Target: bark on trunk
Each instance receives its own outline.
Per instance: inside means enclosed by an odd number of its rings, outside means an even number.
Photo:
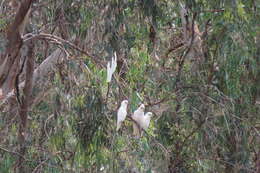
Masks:
[[[28,54],[26,62],[26,74],[25,85],[23,89],[23,95],[24,95],[21,99],[21,104],[19,108],[19,112],[20,120],[18,136],[19,148],[19,153],[20,153],[18,161],[18,172],[23,173],[27,172],[25,166],[24,160],[26,152],[26,143],[27,125],[27,121],[29,106],[31,101],[32,87],[33,78],[34,62],[34,43],[31,41],[28,46]]]
[[[22,40],[21,36],[20,29],[24,27],[23,25],[25,25],[24,20],[29,10],[33,0],[24,0],[15,16],[14,22],[8,27],[7,32],[7,38],[8,42],[6,47],[6,51],[2,57],[0,59],[0,88],[2,89],[3,95],[7,95],[14,87],[15,79],[17,72],[19,68],[20,56],[20,49],[22,46],[23,41]]]

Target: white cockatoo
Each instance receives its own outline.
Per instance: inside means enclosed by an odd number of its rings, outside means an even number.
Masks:
[[[128,100],[123,100],[121,103],[121,105],[119,109],[118,108],[117,117],[117,126],[116,130],[117,132],[120,128],[122,123],[125,119],[127,115],[127,110]]]
[[[141,120],[140,127],[145,130],[147,130],[149,126],[152,115],[153,115],[152,112],[147,112],[143,117]]]
[[[141,129],[146,131],[148,128],[150,124],[151,117],[153,116],[152,112],[147,112],[142,118],[140,122],[140,127]],[[142,137],[142,132],[141,135]]]
[[[140,136],[141,133],[140,132],[141,129],[139,129],[141,126],[141,122],[144,117],[144,114],[145,106],[146,105],[142,104],[137,108],[139,109],[135,110],[132,116],[132,118],[135,122],[133,124],[133,132],[134,136]],[[135,124],[137,123],[138,125]]]
[[[112,57],[112,59],[111,63],[109,62],[108,61],[107,68],[107,83],[111,82],[112,76],[116,69],[117,65],[117,55],[115,51],[114,53],[114,57]]]

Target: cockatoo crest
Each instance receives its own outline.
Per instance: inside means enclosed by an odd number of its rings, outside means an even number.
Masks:
[[[116,130],[118,131],[120,128],[122,123],[125,119],[127,115],[127,110],[128,100],[123,100],[121,103],[119,110],[118,108],[117,117],[117,126]]]
[[[111,63],[109,62],[108,61],[107,68],[107,83],[111,82],[112,76],[116,69],[117,65],[117,56],[116,52],[114,52],[114,57],[113,55]]]
[[[141,133],[140,132],[141,128],[140,130],[141,125],[140,127],[140,121],[141,123],[142,119],[144,116],[145,105],[143,104],[142,104],[137,108],[139,109],[135,110],[132,116],[132,118],[135,122],[133,124],[133,132],[134,136],[140,136]]]
[[[140,109],[144,111],[145,110],[145,106],[146,105],[142,104],[139,106],[139,110]]]

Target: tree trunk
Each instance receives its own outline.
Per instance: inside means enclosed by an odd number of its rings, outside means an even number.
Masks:
[[[23,41],[21,37],[21,28],[24,28],[25,22],[24,24],[24,19],[25,19],[32,3],[32,0],[24,0],[17,12],[13,23],[11,23],[7,30],[7,38],[8,42],[6,47],[6,51],[2,57],[1,55],[0,62],[0,88],[2,89],[3,95],[7,95],[8,93],[14,89],[15,79],[19,68],[20,56],[20,50],[22,46],[23,42]]]
[[[33,41],[31,41],[28,46],[28,54],[26,62],[26,74],[25,85],[23,89],[23,93],[24,97],[21,98],[21,104],[19,108],[19,112],[20,120],[18,136],[19,148],[19,153],[20,153],[18,161],[18,172],[22,173],[26,173],[25,165],[24,160],[26,152],[26,145],[27,117],[29,107],[32,97],[31,99],[32,93],[33,71],[34,69],[34,45]]]

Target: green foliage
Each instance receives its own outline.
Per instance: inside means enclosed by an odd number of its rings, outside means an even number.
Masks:
[[[10,169],[15,162],[15,158],[10,154],[1,154],[1,159],[0,168],[1,172],[7,172],[5,173],[11,172],[11,169]]]
[[[145,0],[141,1],[112,0],[104,1],[80,1],[67,0],[62,2],[56,1],[45,1],[49,5],[36,6],[30,21],[35,28],[45,26],[44,32],[60,36],[66,33],[69,41],[90,54],[92,58],[65,47],[70,56],[61,64],[57,65],[58,72],[45,81],[49,84],[44,97],[29,110],[28,131],[26,162],[31,171],[44,161],[38,172],[140,172],[144,173],[159,172],[251,172],[256,171],[255,153],[259,152],[259,120],[260,74],[259,19],[260,4],[256,1],[239,0],[235,1],[208,1],[204,0],[166,1]],[[132,114],[141,102],[147,106],[145,112],[152,111],[154,115],[148,130],[138,139],[132,136],[132,121],[127,117],[120,130],[116,133],[116,113],[122,99],[129,99],[128,116]],[[0,147],[7,148],[17,148],[18,119],[3,112],[0,117]],[[184,43],[182,20],[180,14],[180,7],[185,7],[190,24],[196,12],[195,24],[200,32],[196,33],[193,45],[186,43],[175,49],[171,46],[180,42]],[[0,149],[0,172],[10,172],[17,158]],[[106,83],[106,65],[115,52],[119,55],[117,69],[110,83]],[[36,43],[37,55],[36,69],[54,47],[42,52],[42,44]],[[192,71],[194,61],[202,56],[206,59],[200,63],[197,71]],[[6,20],[0,17],[0,30],[6,26]],[[202,54],[192,59],[192,55],[198,51],[197,47],[201,48]],[[155,40],[151,39],[151,26],[155,27]],[[197,43],[199,35],[201,40],[201,47]]]

